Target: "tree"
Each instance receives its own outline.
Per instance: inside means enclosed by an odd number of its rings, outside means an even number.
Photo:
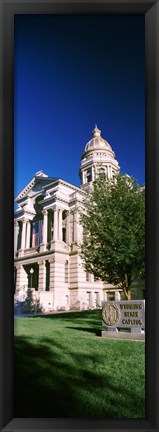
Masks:
[[[88,193],[84,203],[84,209],[81,214],[81,223],[83,227],[83,242],[81,246],[81,253],[84,263],[85,270],[93,274],[98,279],[122,289],[127,300],[131,298],[131,286],[133,281],[139,276],[144,277],[145,267],[145,188],[139,186],[136,180],[132,177],[117,174],[114,181],[109,181],[102,175],[94,182],[93,189]]]

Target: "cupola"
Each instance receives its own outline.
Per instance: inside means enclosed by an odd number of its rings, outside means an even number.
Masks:
[[[112,179],[116,174],[119,170],[119,166],[117,161],[115,158],[115,154],[110,144],[103,138],[102,138],[100,129],[96,125],[92,132],[92,136],[91,140],[89,140],[85,146],[84,152],[81,159],[80,170],[81,188],[86,190],[90,188],[94,180],[98,177],[100,173],[104,174],[108,179]]]

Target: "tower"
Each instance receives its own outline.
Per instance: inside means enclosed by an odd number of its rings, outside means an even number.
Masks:
[[[100,173],[104,174],[107,178],[111,180],[118,173],[120,168],[116,159],[115,158],[115,154],[112,149],[110,145],[106,140],[102,138],[101,133],[96,124],[92,134],[92,139],[86,144],[84,152],[81,158],[80,171],[79,171],[81,182],[81,188],[84,190],[89,190],[91,186],[93,181],[98,177]]]

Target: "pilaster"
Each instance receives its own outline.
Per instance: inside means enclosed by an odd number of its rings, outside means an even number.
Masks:
[[[59,241],[62,241],[62,209],[59,209],[58,214],[59,218],[58,223],[59,221],[58,231]]]
[[[30,239],[31,229],[31,225],[30,220],[27,221],[26,236],[26,248],[29,249],[30,247]]]
[[[55,277],[55,262],[54,258],[53,258],[49,260],[50,266],[50,291],[53,291],[54,289],[54,287],[55,283],[54,285]]]
[[[48,222],[48,212],[45,208],[43,211],[43,242],[40,246],[40,252],[46,251],[47,247],[47,238]]]
[[[45,260],[41,261],[38,262],[39,268],[39,291],[45,291],[46,287],[46,271]]]
[[[25,219],[23,219],[22,224],[22,231],[21,246],[21,250],[24,250],[26,245],[26,226],[27,220]]]
[[[58,226],[57,221],[57,210],[55,207],[54,212],[54,225],[53,236],[53,240],[56,241],[57,239],[57,224]]]
[[[70,216],[69,212],[67,212],[66,227],[66,243],[69,244],[70,238],[69,228],[70,226]]]

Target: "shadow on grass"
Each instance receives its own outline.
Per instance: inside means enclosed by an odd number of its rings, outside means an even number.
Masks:
[[[65,328],[79,331],[82,331],[87,332],[95,334],[97,336],[101,336],[101,330],[93,328],[80,327],[76,327],[68,326]]]
[[[93,324],[96,320],[98,322],[102,320],[101,310],[97,309],[99,310],[89,310],[77,312],[61,312],[50,314],[45,315],[45,314],[42,315],[28,316],[28,318],[35,318],[33,319],[39,318],[44,319],[42,318],[55,320],[55,319],[59,320],[60,319],[64,319],[70,321],[72,318],[73,322],[75,320],[84,320],[89,321],[91,320]]]
[[[49,346],[50,342],[50,338],[41,338],[38,344],[33,344],[27,337],[15,336],[15,416],[18,417],[85,418],[128,418],[133,417],[132,412],[137,413],[136,409],[139,405],[138,395],[135,393],[135,389],[132,389],[125,394],[125,389],[124,385],[120,384],[120,388],[112,382],[112,378],[105,373],[97,370],[98,365],[104,360],[100,355],[79,353],[74,352],[71,344],[65,348],[58,342],[54,339],[51,340],[51,349]],[[90,362],[93,368],[90,370]]]
[[[28,316],[27,319],[31,318],[38,319],[36,318],[44,319],[48,320],[48,319],[53,321],[56,320],[64,320],[65,323],[71,323],[71,321],[73,325],[82,325],[80,329],[84,331],[85,327],[84,328],[85,324],[90,327],[89,329],[85,330],[96,334],[99,336],[100,334],[102,322],[101,310],[97,309],[99,310],[91,310],[76,312],[72,312],[56,313],[48,315],[33,316]],[[92,328],[94,329],[96,326],[96,328],[93,332]],[[69,328],[71,328],[70,325]],[[75,326],[74,329],[76,329]]]

